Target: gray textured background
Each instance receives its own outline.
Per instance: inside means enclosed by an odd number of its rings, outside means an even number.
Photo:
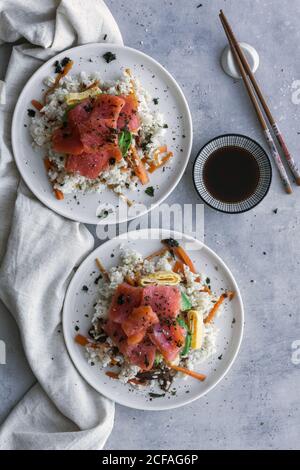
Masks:
[[[299,448],[300,426],[299,397],[300,365],[293,365],[291,343],[300,338],[298,282],[300,270],[298,255],[300,246],[299,231],[299,187],[291,197],[284,194],[275,170],[272,186],[267,198],[255,209],[243,215],[224,215],[205,208],[205,242],[222,257],[232,270],[240,286],[246,309],[246,326],[243,344],[235,365],[223,382],[206,397],[186,407],[172,411],[151,413],[137,411],[117,406],[114,430],[106,445],[106,449],[240,449],[278,449]],[[234,81],[222,74],[219,64],[219,56],[226,42],[218,18],[218,9],[223,7],[239,39],[250,43],[258,49],[261,61],[257,76],[286,136],[290,148],[299,162],[300,125],[299,121],[300,107],[292,103],[292,82],[300,77],[299,43],[300,39],[300,0],[150,0],[106,0],[120,27],[125,44],[146,52],[162,63],[173,75],[184,91],[192,112],[194,127],[194,145],[188,170],[168,202],[199,203],[192,184],[191,169],[197,150],[207,141],[218,134],[230,132],[244,133],[257,140],[265,146],[262,135],[241,83]],[[1,305],[0,316],[0,338],[7,343],[7,366],[0,365],[0,422],[4,419],[10,410],[35,380],[25,361],[16,324]],[[2,77],[9,55],[9,46],[0,46]]]

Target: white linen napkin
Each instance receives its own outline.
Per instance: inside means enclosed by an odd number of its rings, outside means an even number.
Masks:
[[[20,182],[11,151],[10,130],[12,113],[18,96],[27,80],[43,61],[63,49],[90,42],[102,42],[107,34],[107,41],[122,44],[122,38],[116,22],[102,0],[44,0],[40,2],[33,0],[0,0],[0,42],[15,41],[23,37],[29,43],[14,47],[5,81],[5,96],[2,88],[0,107],[1,144],[0,151],[0,258],[2,262],[0,270],[0,297],[15,318],[19,326],[26,356],[38,382],[24,397],[0,428],[0,449],[98,449],[102,448],[112,429],[114,417],[114,404],[97,393],[82,379],[68,356],[63,337],[61,325],[61,310],[66,289],[74,268],[93,247],[93,238],[85,226],[68,220],[52,212],[35,199],[24,183]]]

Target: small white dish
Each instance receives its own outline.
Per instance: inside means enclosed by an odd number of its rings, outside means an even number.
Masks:
[[[145,229],[128,233],[108,241],[92,252],[78,269],[70,283],[65,299],[63,313],[63,330],[67,348],[75,366],[88,383],[100,393],[121,404],[132,408],[148,410],[163,410],[179,407],[189,403],[205,395],[221,381],[230,369],[238,353],[243,333],[244,315],[242,299],[236,282],[228,267],[213,251],[199,241],[180,233],[154,229]],[[167,393],[164,397],[152,399],[149,395],[149,389],[138,390],[129,384],[124,384],[117,380],[107,377],[99,365],[90,366],[86,359],[84,348],[75,343],[74,339],[77,333],[86,335],[90,329],[93,312],[93,306],[97,298],[97,286],[94,281],[99,274],[95,264],[95,258],[99,258],[107,269],[118,264],[119,248],[122,243],[138,251],[145,256],[161,248],[160,240],[171,236],[177,239],[188,250],[188,244],[192,243],[194,248],[188,252],[197,267],[210,278],[212,289],[218,292],[223,288],[235,291],[235,298],[226,305],[222,314],[215,320],[219,331],[216,354],[205,362],[199,365],[199,372],[206,374],[207,378],[203,383],[189,377],[184,379],[177,377],[172,385],[176,390],[176,394]],[[88,290],[82,289],[86,285]]]
[[[12,143],[16,164],[25,182],[38,199],[51,209],[67,218],[81,222],[93,224],[113,224],[117,222],[124,222],[144,214],[162,202],[174,189],[180,180],[183,174],[189,159],[192,143],[192,121],[188,105],[182,91],[172,76],[155,60],[143,53],[134,49],[118,45],[108,44],[87,44],[63,52],[52,58],[38,69],[29,80],[21,93],[15,108],[12,125]],[[130,68],[132,72],[140,81],[153,98],[158,98],[159,109],[164,115],[168,127],[165,137],[165,142],[174,155],[171,163],[166,170],[160,169],[151,175],[149,185],[155,189],[153,198],[145,193],[145,186],[140,186],[139,191],[128,191],[123,193],[130,199],[135,201],[134,206],[127,211],[126,203],[110,190],[106,189],[100,193],[76,193],[76,200],[73,193],[66,196],[64,200],[57,200],[54,195],[45,170],[43,160],[45,156],[43,151],[37,151],[32,148],[32,139],[28,130],[29,120],[26,109],[31,108],[31,99],[41,100],[45,87],[43,80],[54,73],[53,65],[56,60],[60,61],[66,56],[71,58],[75,63],[69,74],[76,74],[82,71],[89,73],[97,71],[101,72],[105,81],[114,80],[120,77],[124,68]],[[107,218],[102,220],[97,217],[101,209],[109,207],[119,211],[118,221],[114,210]],[[102,55],[109,51],[115,54],[117,59],[107,64]]]
[[[233,78],[237,79],[241,78],[240,72],[237,67],[230,47],[229,45],[224,48],[221,57],[221,64],[223,69],[225,73]],[[259,66],[259,57],[258,53],[254,47],[244,42],[240,42],[239,44],[242,50],[245,55],[251,70],[254,74],[256,72]]]

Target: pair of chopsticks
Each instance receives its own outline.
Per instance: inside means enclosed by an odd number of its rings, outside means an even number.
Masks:
[[[259,104],[260,103],[262,107],[286,159],[289,168],[295,179],[296,184],[300,186],[300,173],[295,162],[286,145],[285,141],[277,123],[272,114],[269,108],[257,82],[253,74],[246,58],[236,39],[232,30],[222,10],[220,10],[219,16],[229,42],[232,52],[240,71],[244,83],[257,115],[259,121],[262,127],[265,137],[270,149],[273,158],[278,170],[285,190],[288,194],[292,194],[292,188],[287,174],[266,121]],[[256,93],[255,96],[254,89]]]

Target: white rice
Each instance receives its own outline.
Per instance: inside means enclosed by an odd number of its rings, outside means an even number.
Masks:
[[[65,194],[76,192],[101,192],[108,184],[118,195],[126,189],[136,191],[138,184],[138,179],[129,171],[121,171],[128,166],[125,159],[110,167],[94,180],[77,174],[68,174],[65,170],[65,156],[53,151],[51,147],[51,137],[54,129],[60,126],[67,109],[65,98],[68,93],[82,91],[82,85],[88,86],[98,80],[100,89],[105,89],[105,93],[114,94],[129,94],[133,89],[139,102],[138,112],[141,124],[139,132],[141,143],[145,139],[143,151],[139,148],[138,152],[142,158],[145,151],[149,164],[154,158],[155,150],[163,145],[162,138],[166,132],[164,118],[162,114],[156,111],[152,98],[147,91],[143,88],[138,80],[130,75],[128,71],[124,71],[123,76],[114,82],[102,82],[100,72],[89,73],[83,72],[77,75],[69,74],[60,79],[58,87],[52,92],[48,94],[46,104],[42,109],[43,114],[37,113],[31,120],[29,130],[33,140],[32,146],[36,149],[43,149],[45,157],[54,163],[55,170],[49,169],[48,175],[53,187]],[[45,77],[44,84],[48,87],[53,86],[55,80],[53,76]],[[146,168],[150,165],[146,164]]]

